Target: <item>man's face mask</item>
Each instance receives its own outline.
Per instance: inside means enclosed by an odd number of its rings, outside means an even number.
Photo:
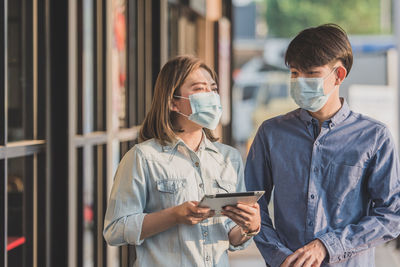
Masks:
[[[205,92],[203,93],[198,93],[190,95],[189,94],[189,98],[180,96],[174,96],[176,97],[189,100],[191,106],[192,112],[189,116],[184,114],[180,112],[176,112],[186,117],[190,120],[202,126],[211,130],[214,130],[217,126],[219,122],[220,118],[222,114],[222,107],[220,101],[220,96],[213,92]]]
[[[336,85],[329,93],[325,94],[323,86],[325,80],[338,68],[334,68],[326,77],[316,78],[303,78],[305,77],[292,78],[290,82],[290,94],[296,103],[298,105],[302,108],[309,111],[314,112],[318,111],[325,105],[333,91],[335,91],[338,86]]]

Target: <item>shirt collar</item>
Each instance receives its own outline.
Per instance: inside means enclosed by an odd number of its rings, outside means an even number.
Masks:
[[[340,98],[341,102],[342,102],[342,106],[340,110],[331,118],[331,122],[336,125],[341,123],[342,122],[349,116],[351,111],[345,99],[344,98]]]
[[[176,147],[180,144],[184,144],[184,142],[179,138],[177,138],[170,142],[168,142],[164,145],[162,147],[163,152],[166,152],[171,151],[176,149]]]
[[[204,148],[208,150],[212,151],[216,153],[219,153],[219,151],[216,147],[213,142],[212,142],[206,137],[205,132],[203,136],[203,140],[202,144],[204,144]]]
[[[204,131],[202,133],[202,140],[199,147],[199,150],[203,150],[205,149],[210,150],[214,152],[219,153],[218,149],[216,147],[207,137]],[[165,152],[175,150],[178,145],[181,145],[186,146],[182,139],[178,138],[171,142],[170,142],[163,146],[162,147],[163,152]]]
[[[344,98],[340,98],[341,102],[342,102],[342,106],[336,114],[327,121],[329,121],[335,125],[339,124],[345,120],[349,115],[351,110],[350,109],[345,99]],[[303,109],[300,109],[299,114],[300,119],[305,122],[307,123],[311,123],[314,118],[309,114],[309,112]]]

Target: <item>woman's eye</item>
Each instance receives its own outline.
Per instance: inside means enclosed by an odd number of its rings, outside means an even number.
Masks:
[[[212,91],[214,92],[218,92],[218,88],[213,88]]]

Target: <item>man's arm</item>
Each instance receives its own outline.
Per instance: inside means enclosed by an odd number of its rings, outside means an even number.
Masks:
[[[332,263],[351,257],[360,252],[397,237],[400,233],[400,169],[398,155],[393,141],[388,130],[385,127],[377,140],[377,150],[370,162],[366,174],[369,198],[372,202],[369,214],[365,216],[356,224],[350,224],[343,228],[324,234],[318,238],[323,242],[329,254],[328,261]]]
[[[268,210],[268,204],[270,200],[273,187],[273,184],[270,165],[269,164],[269,153],[264,138],[266,138],[263,128],[265,125],[261,125],[253,142],[247,158],[245,172],[245,179],[247,190],[265,190],[266,192],[264,196],[259,201],[261,217],[261,231],[254,239],[259,250],[268,264],[273,267],[280,266],[287,256],[293,253],[291,250],[284,246],[274,228]]]

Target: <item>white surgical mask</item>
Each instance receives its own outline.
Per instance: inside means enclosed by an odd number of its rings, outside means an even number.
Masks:
[[[219,122],[220,118],[222,114],[222,107],[220,101],[220,96],[213,92],[204,92],[202,93],[198,93],[190,95],[189,94],[189,98],[180,96],[174,96],[179,98],[188,99],[190,102],[192,112],[189,116],[182,113],[178,111],[178,113],[186,117],[190,120],[202,126],[211,130],[214,130],[217,126]]]
[[[290,84],[290,94],[296,103],[298,105],[302,108],[309,111],[314,112],[318,111],[325,105],[333,91],[339,86],[337,84],[331,91],[326,94],[324,93],[324,89],[323,87],[325,79],[329,77],[336,69],[335,67],[326,77],[316,78],[303,78],[305,77],[292,78]]]

